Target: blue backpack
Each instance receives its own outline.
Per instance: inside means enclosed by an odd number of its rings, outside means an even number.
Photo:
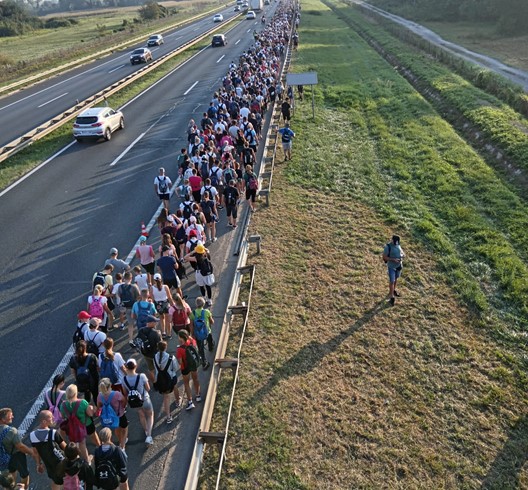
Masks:
[[[119,425],[119,418],[117,414],[111,404],[113,398],[116,392],[111,392],[111,393],[106,401],[103,398],[103,405],[101,414],[100,418],[102,427],[107,427],[111,429],[116,429]]]
[[[199,341],[203,341],[208,337],[209,333],[206,322],[205,315],[205,307],[201,312],[199,317],[196,310],[194,312],[194,338]]]
[[[119,378],[119,375],[117,367],[112,359],[107,358],[104,354],[100,354],[100,378],[109,378],[111,382],[114,386],[116,384]]]
[[[138,329],[139,329],[146,326],[147,324],[147,317],[151,314],[150,303],[148,303],[148,306],[144,307],[141,305],[142,301],[138,302],[137,324]]]

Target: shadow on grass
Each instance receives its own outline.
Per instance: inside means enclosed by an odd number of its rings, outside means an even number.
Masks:
[[[257,391],[250,401],[249,404],[262,400],[281,380],[286,379],[293,375],[301,375],[306,374],[316,367],[317,364],[327,355],[333,352],[349,337],[355,333],[380,312],[389,307],[385,298],[376,303],[373,307],[366,311],[363,316],[358,319],[346,329],[342,330],[336,335],[323,343],[315,341],[310,342],[289,359],[280,367],[275,372],[275,373],[261,389]]]
[[[520,472],[528,458],[528,416],[522,415],[518,420],[510,432],[507,440],[493,462],[482,484],[481,489],[485,490],[500,489],[510,489],[519,488],[522,486],[519,480],[520,476]]]

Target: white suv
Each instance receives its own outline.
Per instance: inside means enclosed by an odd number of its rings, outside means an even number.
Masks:
[[[94,138],[98,139],[104,137],[106,141],[111,140],[112,132],[124,128],[124,117],[122,111],[116,111],[108,107],[94,107],[84,111],[77,117],[73,127],[73,135],[77,141],[81,141],[86,138]]]

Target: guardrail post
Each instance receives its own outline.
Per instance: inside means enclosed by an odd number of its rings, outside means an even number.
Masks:
[[[248,237],[248,242],[251,243],[256,243],[257,245],[257,253],[260,254],[261,252],[261,236],[259,235],[252,235]],[[267,192],[266,195],[267,204],[269,205],[268,203],[268,199],[269,191],[265,191]]]
[[[233,372],[233,375],[235,375],[239,360],[236,358],[223,358],[221,359],[215,359],[215,364],[219,366],[222,369],[231,368]]]

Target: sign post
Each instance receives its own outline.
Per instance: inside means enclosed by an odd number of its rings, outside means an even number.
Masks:
[[[305,85],[311,86],[312,98],[312,116],[315,121],[315,112],[314,91],[313,86],[318,84],[317,72],[305,72],[303,73],[288,73],[286,76],[286,82],[288,86],[293,86],[298,85],[307,86]]]

